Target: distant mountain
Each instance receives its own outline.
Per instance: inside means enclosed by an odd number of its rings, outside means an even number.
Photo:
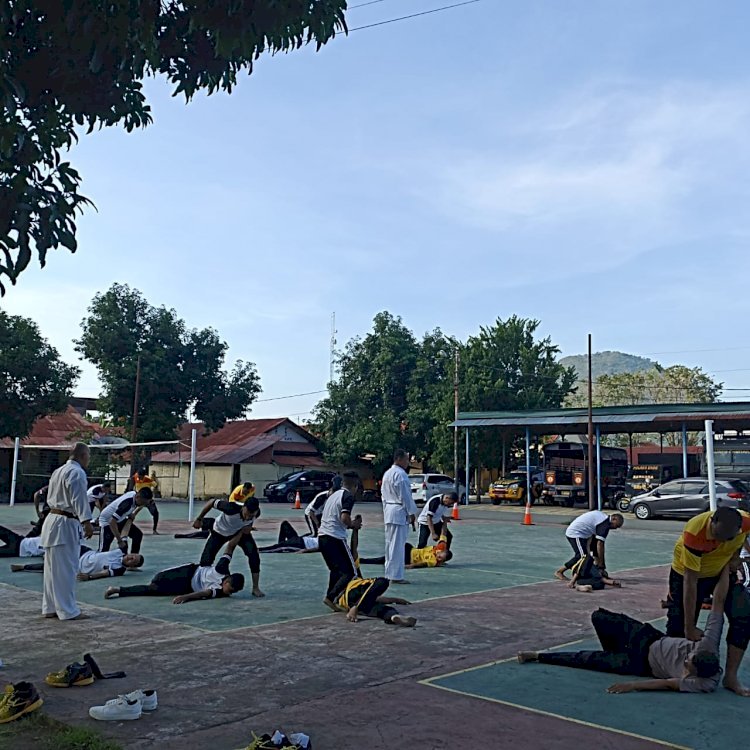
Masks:
[[[592,353],[592,373],[594,381],[600,376],[649,370],[658,365],[655,361],[648,358],[616,351],[605,351]],[[566,366],[573,366],[580,380],[587,380],[587,355],[572,355],[561,358],[560,363]]]

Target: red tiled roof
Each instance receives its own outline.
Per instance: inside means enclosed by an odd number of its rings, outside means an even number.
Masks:
[[[89,422],[80,415],[71,405],[65,412],[46,416],[36,420],[29,435],[21,441],[21,445],[64,446],[72,446],[76,439],[70,436],[82,432],[87,433],[93,432],[95,436],[110,435],[110,431],[96,423]],[[14,443],[13,438],[2,438],[0,442],[0,448],[12,448]]]

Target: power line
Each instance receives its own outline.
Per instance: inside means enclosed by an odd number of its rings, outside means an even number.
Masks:
[[[386,0],[370,0],[367,2],[365,2],[354,5],[349,6],[347,10],[350,10],[380,3]]]
[[[278,397],[259,399],[254,402],[255,403],[267,402],[274,401],[283,400],[305,396],[322,394],[323,393],[327,393],[327,389],[323,389],[325,390],[320,390],[309,392],[300,393]]]
[[[365,25],[348,29],[349,32],[371,28],[406,20],[441,12],[447,10],[481,2],[483,0],[465,0],[462,2],[456,3],[400,17],[390,19]]]

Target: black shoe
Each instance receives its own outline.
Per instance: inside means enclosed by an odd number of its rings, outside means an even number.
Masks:
[[[13,685],[8,685],[0,698],[0,724],[8,723],[34,711],[42,706],[43,702],[33,684],[26,682],[20,682]]]

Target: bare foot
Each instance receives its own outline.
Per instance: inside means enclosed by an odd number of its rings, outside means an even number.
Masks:
[[[593,586],[589,585],[585,585],[577,584],[575,587],[577,591],[587,593],[589,593],[593,591]]]
[[[556,570],[554,574],[554,577],[559,580],[568,580],[564,573],[565,572],[565,568],[561,568],[557,570]]]
[[[105,592],[104,597],[106,599],[110,599],[119,594],[119,588],[109,586]]]
[[[520,664],[538,661],[538,652],[522,651],[517,653],[517,659]]]
[[[260,589],[256,587],[257,588],[253,588],[252,592],[252,596],[257,598],[261,598],[265,597],[265,595]]]
[[[415,617],[399,615],[395,615],[391,617],[391,622],[402,627],[415,627],[417,620]]]
[[[332,601],[326,597],[323,600],[323,604],[328,607],[335,612],[339,611]]]
[[[746,688],[739,680],[738,678],[733,678],[725,677],[723,681],[723,686],[727,689],[742,697],[750,697],[750,689]]]
[[[10,568],[12,572],[22,572],[24,569],[24,565],[22,564],[11,564]]]

